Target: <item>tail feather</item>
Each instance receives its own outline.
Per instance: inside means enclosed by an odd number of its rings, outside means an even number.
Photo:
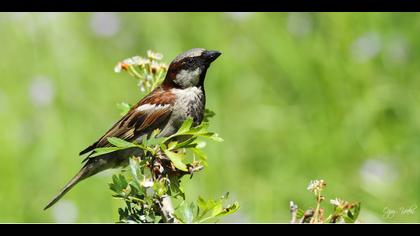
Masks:
[[[93,150],[97,147],[98,142],[96,142],[94,143],[80,152],[79,154],[80,156],[85,154]]]
[[[127,149],[121,150],[115,152],[109,153],[99,156],[92,158],[87,158],[85,164],[82,168],[64,187],[47,205],[44,209],[45,210],[52,206],[58,201],[73,187],[78,183],[83,180],[104,170],[111,168],[115,168],[128,165],[128,157],[134,155],[140,156],[144,152],[140,149],[136,148],[131,148]]]
[[[49,208],[55,204],[58,201],[73,187],[79,182],[84,179],[88,177],[88,168],[85,166],[70,180],[56,196],[48,203],[44,209],[45,210]]]

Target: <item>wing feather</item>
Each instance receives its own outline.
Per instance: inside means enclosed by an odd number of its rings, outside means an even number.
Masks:
[[[175,96],[170,90],[167,90],[161,87],[159,87],[145,97],[134,106],[117,122],[96,142],[79,153],[80,156],[86,153],[91,152],[88,157],[94,153],[92,151],[96,148],[112,146],[106,139],[110,137],[117,137],[129,141],[133,141],[138,137],[152,132],[155,128],[162,128],[169,118],[172,111],[172,105],[174,104]]]

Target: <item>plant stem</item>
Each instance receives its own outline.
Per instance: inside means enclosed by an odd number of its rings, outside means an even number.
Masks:
[[[164,195],[161,199],[159,203],[159,206],[162,213],[163,221],[166,223],[180,223],[174,216],[174,209],[169,195]]]
[[[290,201],[290,210],[292,217],[292,218],[290,223],[292,224],[296,223],[296,221],[298,206],[292,201]]]
[[[315,210],[314,215],[311,220],[310,223],[319,223],[318,216],[319,218],[319,214],[321,199],[321,191],[319,191],[317,195],[317,205]]]

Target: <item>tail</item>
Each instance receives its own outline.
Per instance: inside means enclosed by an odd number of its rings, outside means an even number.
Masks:
[[[83,180],[104,170],[111,168],[115,168],[128,165],[129,156],[136,155],[141,156],[143,152],[142,150],[135,148],[128,148],[130,149],[125,149],[95,157],[86,159],[86,163],[82,168],[65,186],[47,205],[44,209],[45,210],[49,208],[62,198],[68,191],[78,183]]]
[[[64,186],[64,187],[47,205],[44,209],[45,210],[49,208],[55,204],[58,201],[71,189],[79,182],[84,179],[90,176],[87,166],[86,165]]]

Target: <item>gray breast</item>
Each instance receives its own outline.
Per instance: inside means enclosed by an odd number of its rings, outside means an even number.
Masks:
[[[176,132],[182,124],[188,117],[192,117],[194,121],[194,125],[198,125],[203,119],[204,112],[205,102],[204,94],[201,88],[195,87],[192,87],[184,89],[172,89],[172,91],[176,97],[176,101],[173,107],[171,115],[167,124],[163,129],[159,136],[168,136]]]

